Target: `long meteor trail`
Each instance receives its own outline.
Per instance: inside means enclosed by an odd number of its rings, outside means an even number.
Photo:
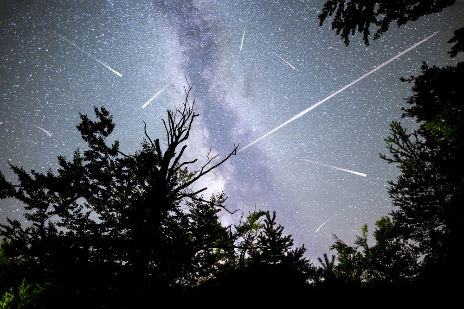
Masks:
[[[320,228],[324,225],[334,217],[336,216],[336,214],[334,215],[327,220],[319,226],[315,232],[316,234],[318,232]]]
[[[363,173],[358,172],[345,169],[337,167],[322,163],[305,159],[301,159],[301,160],[313,163],[313,164],[317,164],[331,168],[332,168],[347,172],[352,173],[359,176],[366,177],[367,175]]]
[[[243,33],[240,49],[241,52],[242,49],[245,36],[245,34],[247,26],[248,19],[250,11],[251,1],[250,2],[248,9],[246,21]]]
[[[152,101],[161,93],[163,92],[165,88],[166,88],[171,84],[174,82],[172,81],[169,83],[164,87],[157,93],[148,101],[141,107],[144,108]]]
[[[33,124],[30,124],[30,125],[35,127],[43,131],[51,137],[51,133],[41,127],[38,126]]]
[[[379,66],[370,71],[354,81],[340,89],[324,99],[313,105],[307,109],[301,112],[295,116],[261,137],[251,143],[243,148],[239,150],[239,152],[244,150],[254,144],[288,124],[301,117],[310,111],[333,97],[338,94],[350,87],[378,70],[411,50],[420,45],[439,32],[435,32],[435,33],[419,42],[408,48]]]
[[[88,52],[84,50],[78,46],[74,43],[63,36],[57,33],[56,33],[59,37],[66,41],[74,46],[82,52],[96,61],[120,77],[122,77],[122,75],[118,72],[113,69],[104,63],[93,56]]]

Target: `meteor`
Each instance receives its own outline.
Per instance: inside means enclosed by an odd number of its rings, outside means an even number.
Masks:
[[[36,125],[33,124],[29,124],[43,131],[51,137],[51,133],[40,127]]]
[[[300,71],[297,69],[292,65],[277,54],[274,54],[287,64],[295,70]]]
[[[359,176],[365,177],[367,176],[366,174],[353,171],[337,167],[322,163],[305,159],[301,159],[301,160],[324,166],[336,169],[347,172],[352,173]]]
[[[164,87],[157,93],[148,101],[141,107],[144,108],[153,100],[166,88],[171,84],[174,82],[172,81],[169,83]]]
[[[336,216],[336,214],[334,215],[327,220],[319,226],[315,232],[315,233],[319,232],[317,231],[330,220],[334,217]]]
[[[63,36],[57,33],[56,33],[59,37],[76,47],[78,49],[83,53],[90,57],[108,69],[120,77],[122,77],[122,75],[118,72],[113,69],[104,63],[93,56],[88,52],[84,50],[78,46],[74,43]]]
[[[251,143],[243,148],[238,151],[240,152],[254,144],[288,124],[301,117],[310,111],[333,97],[343,91],[355,84],[363,79],[391,62],[396,59],[423,43],[439,32],[435,32],[435,33],[421,41],[408,48],[379,66],[370,71],[354,81],[340,89],[324,99],[313,105],[307,109],[301,112],[295,116],[261,137]]]
[[[248,19],[250,11],[251,1],[250,2],[248,9],[246,21],[244,29],[241,43],[240,50],[241,52],[243,44],[246,30],[247,26]]]

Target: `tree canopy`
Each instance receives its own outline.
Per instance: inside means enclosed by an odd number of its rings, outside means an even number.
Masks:
[[[120,151],[118,140],[107,146],[106,141],[115,127],[110,114],[104,107],[95,109],[96,121],[81,113],[81,122],[77,127],[88,147],[85,151],[76,150],[71,161],[67,161],[65,157],[58,157],[59,167],[56,174],[50,170],[45,174],[33,171],[27,173],[24,168],[10,165],[20,184],[14,185],[1,176],[2,197],[14,197],[25,204],[25,219],[32,224],[24,228],[18,220],[7,219],[7,225],[1,225],[0,234],[4,239],[2,247],[9,258],[19,263],[37,275],[51,276],[56,284],[73,283],[76,290],[106,286],[110,281],[115,286],[122,285],[134,292],[143,290],[148,286],[167,286],[184,282],[196,282],[215,273],[216,258],[215,247],[226,232],[218,220],[218,212],[225,207],[225,195],[219,194],[206,201],[200,194],[207,188],[192,190],[191,185],[230,158],[236,152],[237,146],[221,160],[213,162],[218,155],[210,157],[193,173],[186,169],[198,160],[184,161],[183,157],[193,121],[198,115],[194,113],[194,103],[189,103],[190,86],[186,91],[186,98],[181,108],[168,111],[164,124],[166,132],[166,147],[163,152],[159,139],[153,141],[148,134],[145,125],[145,139],[142,144],[142,149],[133,154],[126,154]]]
[[[406,229],[410,231],[409,237],[420,244],[420,249],[429,263],[439,263],[454,268],[459,250],[459,240],[464,236],[461,228],[464,218],[463,205],[464,171],[460,162],[463,154],[462,140],[463,129],[461,103],[464,98],[464,93],[458,83],[464,67],[462,62],[455,67],[436,68],[423,65],[423,74],[418,77],[411,77],[408,81],[414,81],[413,95],[406,99],[411,106],[405,109],[404,117],[414,117],[420,124],[419,129],[410,133],[397,122],[391,123],[391,134],[386,140],[390,155],[380,155],[389,163],[396,164],[402,172],[396,182],[390,181],[389,193],[393,203],[398,209],[392,212],[393,218]]]
[[[441,68],[434,66],[428,66],[424,61],[421,75],[400,79],[414,84],[412,88],[413,95],[407,98],[408,107],[403,109],[403,117],[413,117],[419,124],[419,129],[409,131],[397,121],[392,122],[390,136],[385,139],[390,155],[381,154],[381,158],[398,167],[401,173],[396,181],[389,181],[389,194],[396,209],[391,213],[392,221],[382,220],[385,231],[393,229],[401,241],[415,244],[424,260],[419,272],[422,277],[436,278],[450,273],[452,269],[463,274],[463,269],[458,261],[460,240],[464,235],[460,227],[463,223],[464,215],[462,208],[464,184],[463,171],[460,161],[463,154],[463,127],[462,104],[464,96],[460,82],[463,78],[463,63]],[[321,27],[328,17],[333,16],[332,27],[348,46],[351,37],[357,32],[362,33],[364,42],[367,46],[371,37],[371,31],[375,29],[374,40],[380,38],[395,21],[398,27],[427,15],[440,12],[455,4],[455,0],[403,0],[399,1],[369,0],[328,0],[324,5],[322,12],[318,17]],[[452,58],[464,50],[464,28],[456,29],[449,43],[454,43],[449,53]],[[350,247],[337,240],[333,248],[346,253]],[[390,268],[389,274],[405,275],[396,268]],[[383,265],[391,265],[378,259],[377,263]],[[401,269],[402,261],[393,263]],[[377,236],[385,234],[379,229]],[[391,243],[390,248],[396,248]]]
[[[369,39],[373,28],[375,29],[374,40],[379,39],[389,28],[390,24],[396,22],[397,26],[399,27],[409,22],[418,20],[420,17],[439,12],[455,4],[455,0],[402,0],[398,1],[384,0],[328,0],[324,5],[321,13],[318,17],[321,27],[327,18],[333,15],[332,28],[344,41],[347,47],[349,45],[350,39],[356,32],[362,33],[365,45],[369,45]],[[455,43],[450,53],[453,58],[458,52],[463,51],[464,35],[464,28],[455,31],[453,38],[448,43]]]
[[[95,118],[80,114],[81,122],[77,127],[88,147],[83,151],[77,149],[69,162],[64,156],[58,157],[59,169],[42,173],[34,171],[28,172],[22,167],[9,165],[18,178],[18,184],[10,183],[0,172],[0,186],[1,198],[14,197],[25,205],[24,216],[29,225],[7,218],[7,224],[0,226],[1,243],[0,268],[2,276],[0,283],[0,304],[29,304],[55,289],[52,301],[41,300],[51,308],[62,306],[64,302],[82,306],[84,300],[91,301],[94,307],[139,307],[155,293],[156,297],[165,298],[173,293],[172,287],[195,287],[231,270],[246,268],[252,264],[272,265],[278,263],[303,271],[309,264],[303,256],[304,247],[292,250],[293,242],[291,236],[282,236],[283,227],[274,228],[276,216],[256,209],[236,225],[224,226],[219,221],[219,211],[231,212],[226,207],[227,198],[222,191],[206,199],[201,195],[206,188],[193,190],[191,186],[205,175],[225,162],[236,152],[238,145],[221,160],[214,161],[219,155],[210,156],[192,172],[188,170],[197,160],[183,160],[193,122],[198,115],[194,113],[194,103],[189,102],[190,85],[186,90],[186,98],[180,108],[167,111],[167,121],[163,120],[166,134],[166,144],[163,148],[159,139],[152,140],[145,127],[141,149],[133,154],[127,154],[120,151],[118,140],[108,146],[107,141],[115,128],[110,112],[103,107],[94,109]],[[264,224],[260,220],[266,216]]]

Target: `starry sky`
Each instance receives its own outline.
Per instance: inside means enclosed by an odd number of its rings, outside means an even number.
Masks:
[[[238,144],[243,148],[301,112],[324,99],[423,39],[437,32],[432,38],[326,101],[304,115],[240,152],[197,184],[197,188],[208,187],[205,197],[223,190],[229,198],[227,204],[230,210],[239,210],[233,215],[221,213],[223,224],[237,223],[241,215],[256,209],[277,211],[277,222],[283,225],[285,234],[292,234],[297,246],[305,245],[307,258],[311,260],[329,251],[333,233],[351,244],[366,222],[373,231],[374,222],[392,210],[387,181],[396,179],[400,171],[378,158],[380,153],[386,153],[385,139],[388,135],[391,121],[396,120],[411,129],[417,127],[413,119],[401,119],[401,106],[405,106],[404,98],[410,95],[411,84],[399,82],[399,78],[419,74],[422,61],[439,66],[454,65],[464,57],[451,59],[447,53],[451,46],[447,43],[456,29],[464,26],[464,2],[460,1],[443,12],[427,16],[399,28],[395,25],[379,39],[365,46],[360,35],[353,37],[348,48],[330,27],[331,19],[321,27],[317,18],[325,0],[262,1],[238,0],[146,0],[70,1],[31,0],[27,1],[3,1],[0,16],[0,77],[1,81],[0,130],[0,168],[8,180],[15,181],[7,162],[42,172],[56,169],[58,154],[70,158],[77,148],[86,149],[75,126],[80,123],[79,113],[93,115],[93,106],[104,106],[113,114],[116,127],[109,141],[120,140],[122,152],[135,153],[143,139],[143,121],[147,122],[147,128],[151,138],[165,138],[162,120],[167,110],[183,104],[186,79],[193,87],[191,94],[200,117],[196,118],[185,159],[199,158],[199,163],[206,163],[208,152],[224,157]],[[6,217],[22,220],[23,207],[16,200],[0,200],[0,223],[6,223]],[[343,170],[366,174],[365,178]]]

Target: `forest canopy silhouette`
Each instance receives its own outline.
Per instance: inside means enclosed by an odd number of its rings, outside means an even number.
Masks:
[[[190,99],[191,85],[186,86],[184,102],[176,108],[168,111],[164,120],[165,136],[153,139],[145,127],[141,149],[132,154],[122,152],[118,141],[107,143],[116,125],[108,109],[95,107],[93,116],[80,115],[81,121],[77,128],[87,145],[85,150],[76,149],[72,158],[58,157],[59,170],[42,173],[9,164],[18,180],[13,184],[0,172],[0,199],[15,198],[24,204],[27,227],[17,220],[7,219],[7,223],[0,225],[0,308],[135,308],[153,306],[163,300],[169,300],[174,306],[223,301],[237,290],[252,291],[249,304],[272,304],[277,300],[297,302],[309,298],[316,304],[325,302],[335,294],[340,297],[331,302],[346,302],[346,297],[357,297],[368,300],[395,295],[386,302],[408,296],[412,305],[431,300],[439,293],[444,297],[453,297],[460,286],[453,283],[455,278],[462,278],[464,272],[460,257],[460,242],[463,238],[464,170],[462,163],[464,118],[462,114],[464,63],[443,67],[430,66],[423,62],[421,75],[401,78],[412,85],[412,95],[407,98],[403,116],[415,119],[419,125],[418,130],[409,130],[396,121],[391,122],[390,135],[385,138],[388,154],[380,154],[381,159],[398,167],[401,175],[389,184],[389,195],[396,210],[377,220],[373,231],[374,245],[368,246],[369,227],[364,225],[352,246],[333,234],[332,255],[324,254],[314,265],[305,258],[305,246],[294,248],[293,239],[276,220],[276,212],[257,210],[242,216],[239,223],[225,226],[219,220],[219,212],[230,212],[223,191],[206,198],[203,194],[206,188],[193,189],[200,179],[232,158],[240,147],[234,145],[227,155],[185,160],[192,125],[198,116]],[[355,1],[331,0],[326,2],[319,19],[321,24],[334,13],[333,29],[349,44],[349,37],[359,30],[368,45],[371,25],[378,27],[374,40],[387,31],[390,23],[396,21],[399,26],[452,5],[455,1]],[[463,31],[459,28],[450,42],[455,44],[449,54],[453,57],[463,50]]]

